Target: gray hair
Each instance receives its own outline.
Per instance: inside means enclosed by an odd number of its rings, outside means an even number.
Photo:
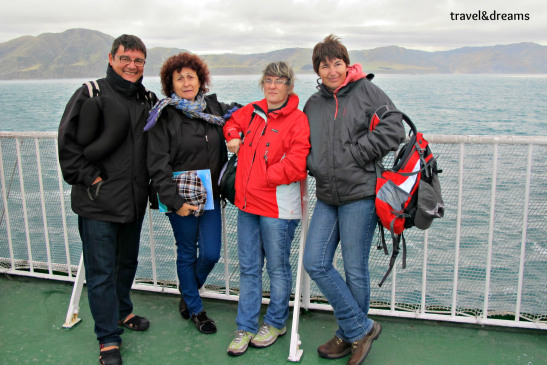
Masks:
[[[283,78],[287,78],[287,84],[289,89],[293,87],[295,79],[294,72],[288,62],[282,61],[278,61],[270,63],[266,66],[262,72],[262,76],[259,82],[259,86],[262,91],[264,88],[264,82],[267,76],[271,76]]]

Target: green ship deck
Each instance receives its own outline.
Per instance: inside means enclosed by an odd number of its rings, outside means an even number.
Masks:
[[[7,275],[1,275],[0,280],[0,364],[98,364],[98,347],[93,330],[93,321],[90,315],[85,287],[81,297],[80,324],[69,330],[62,328],[72,288],[72,283]],[[544,331],[489,327],[381,317],[372,317],[383,325],[383,332],[374,345],[364,364],[547,364],[547,335]],[[290,335],[282,336],[275,345],[265,349],[251,348],[241,357],[231,357],[226,354],[226,349],[233,336],[238,302],[205,299],[204,307],[218,326],[218,333],[211,335],[200,334],[192,323],[182,319],[178,313],[178,299],[176,295],[134,291],[132,295],[136,313],[148,317],[151,322],[150,330],[141,333],[126,330],[123,336],[122,353],[124,364],[283,364],[288,362]],[[332,336],[337,325],[332,312],[311,311],[301,315],[299,330],[303,352],[301,364],[345,364],[348,358],[333,360],[321,359],[315,349]],[[291,315],[287,324],[290,329]]]

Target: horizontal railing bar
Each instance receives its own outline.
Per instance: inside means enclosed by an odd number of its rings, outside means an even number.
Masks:
[[[56,139],[57,137],[57,132],[16,132],[4,131],[0,131],[0,138],[15,138],[28,139],[32,138],[49,139]]]
[[[522,144],[526,145],[530,144],[541,145],[547,145],[547,136],[515,136],[505,135],[501,136],[491,135],[456,135],[434,134],[424,134],[424,136],[429,142],[434,143],[457,144],[461,143],[476,144]],[[53,139],[57,138],[57,132],[22,132],[0,131],[0,138],[36,138]]]
[[[475,144],[509,144],[528,145],[532,144],[537,145],[547,145],[547,136],[500,136],[478,135],[453,135],[431,134],[424,134],[424,137],[431,143],[458,144],[462,143]]]

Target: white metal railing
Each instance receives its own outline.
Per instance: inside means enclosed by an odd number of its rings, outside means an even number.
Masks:
[[[387,268],[388,257],[375,250],[371,254],[372,297],[370,315],[376,315],[547,330],[547,287],[547,245],[543,229],[547,208],[547,193],[545,187],[547,180],[547,137],[426,135],[443,171],[440,177],[448,213],[427,231],[409,230],[407,234],[409,245],[407,269],[403,272],[395,268],[383,287],[379,289],[376,284]],[[79,297],[84,281],[83,275],[74,264],[80,259],[81,249],[75,215],[67,212],[70,188],[62,179],[58,162],[56,133],[26,133],[0,132],[0,174],[2,194],[2,206],[0,220],[0,273],[21,275],[76,282],[66,321],[78,320]],[[158,211],[148,211],[148,224],[143,227],[140,262],[134,289],[178,294],[172,234],[167,220]],[[219,263],[209,278],[201,296],[226,300],[238,300],[237,242],[235,235],[235,208],[229,204],[223,211],[223,254]],[[319,291],[302,269],[301,260],[309,214],[297,232],[291,258],[296,279],[293,292],[297,300],[290,302],[295,308],[332,310]],[[291,344],[289,359],[294,361],[300,358],[298,327],[299,310],[294,310]],[[308,180],[310,193],[304,198],[310,215],[315,204],[314,179]],[[334,264],[343,269],[339,251]],[[264,291],[270,283],[265,275]]]

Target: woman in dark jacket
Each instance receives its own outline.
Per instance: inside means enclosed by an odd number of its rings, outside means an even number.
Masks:
[[[216,326],[203,309],[199,292],[220,256],[221,240],[221,220],[219,188],[217,182],[222,166],[227,160],[227,151],[222,129],[225,122],[223,118],[231,106],[218,102],[215,94],[205,95],[210,80],[207,66],[198,56],[187,53],[180,53],[169,58],[164,62],[160,74],[163,94],[167,96],[158,103],[151,112],[145,129],[148,133],[147,165],[153,186],[157,192],[158,198],[165,210],[172,226],[177,248],[177,271],[181,296],[179,311],[184,319],[192,319],[200,332],[208,334],[216,332]],[[192,201],[189,196],[181,196],[178,186],[173,177],[179,172],[198,171],[210,174],[209,202],[201,200],[205,207]],[[207,188],[206,180],[198,179]]]
[[[318,348],[319,356],[331,359],[340,358],[350,353],[349,365],[361,364],[370,350],[372,343],[381,333],[381,325],[368,318],[370,295],[370,282],[368,265],[370,248],[377,220],[374,201],[376,181],[374,162],[397,148],[404,139],[405,135],[400,115],[393,114],[381,120],[373,131],[369,131],[370,120],[375,111],[382,106],[395,107],[383,91],[369,81],[359,64],[350,65],[347,49],[331,34],[314,47],[312,59],[314,69],[321,79],[317,92],[309,98],[304,108],[309,121],[311,149],[307,162],[308,171],[315,177],[317,201],[309,227],[304,254],[304,267],[333,307],[339,327],[332,339]],[[340,243],[344,264],[345,280],[333,265],[333,256]]]

